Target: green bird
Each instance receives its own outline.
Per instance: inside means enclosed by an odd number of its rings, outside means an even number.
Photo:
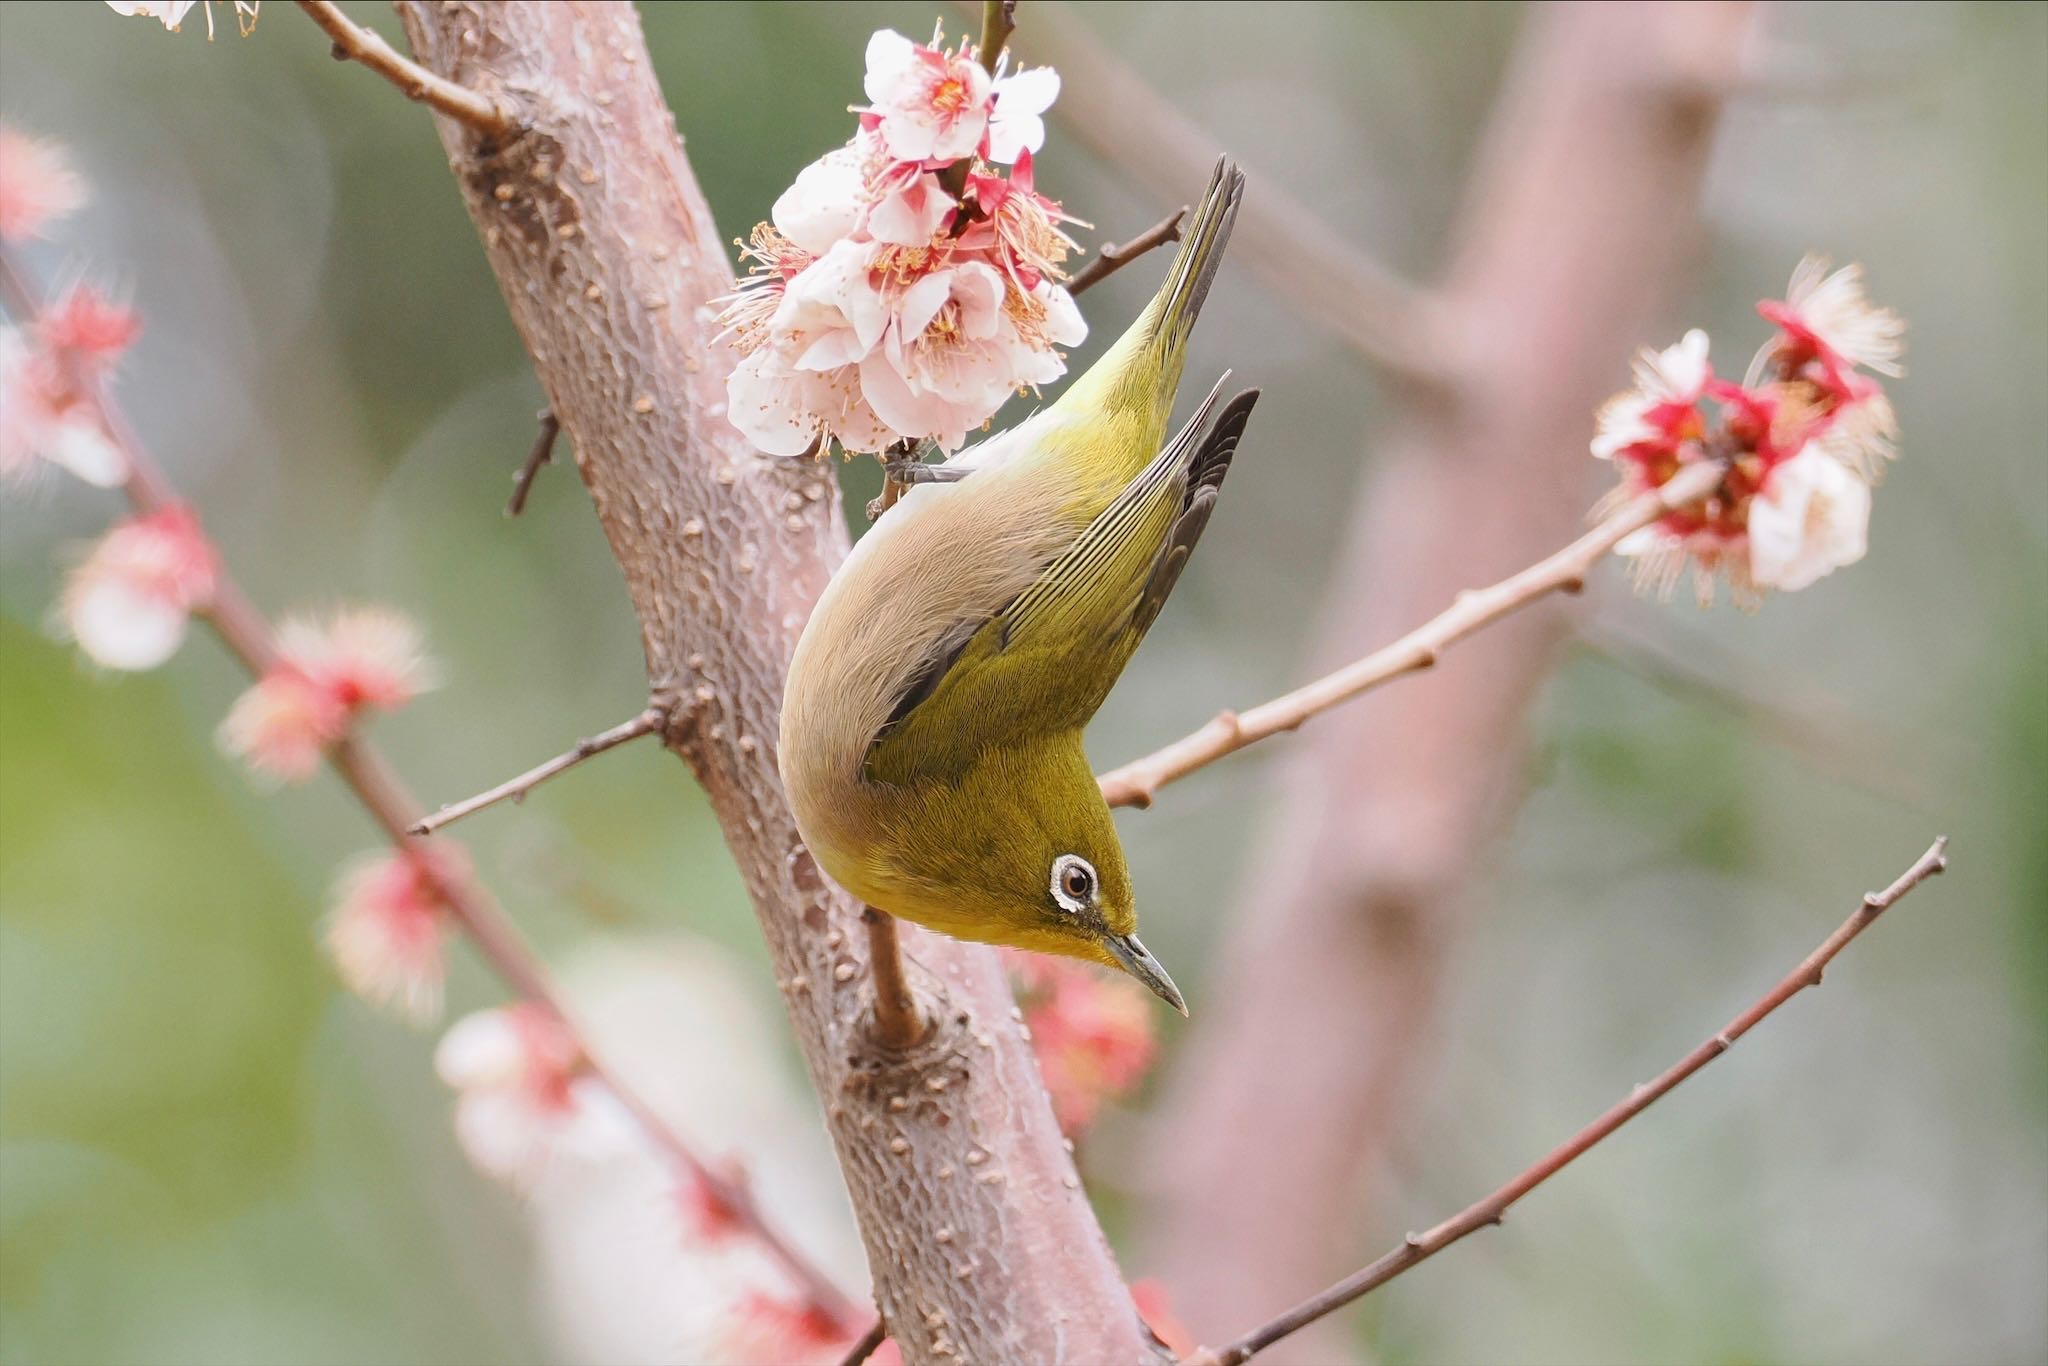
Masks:
[[[1168,425],[1192,327],[1213,281],[1243,193],[1243,174],[1226,159],[1216,169],[1157,296],[1119,341],[1047,409],[941,465],[909,467],[921,481],[855,547],[818,601],[791,662],[780,729],[779,765],[799,831],[821,867],[840,887],[878,909],[960,938],[1082,958],[1123,969],[1185,1014],[1183,996],[1137,935],[1137,911],[1124,852],[1083,748],[1082,734],[1162,608],[1208,520],[1258,392],[1250,389],[1217,406],[1223,380],[1170,440]]]

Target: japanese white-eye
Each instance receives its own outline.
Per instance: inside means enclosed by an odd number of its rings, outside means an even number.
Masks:
[[[1154,300],[1115,345],[1046,409],[940,465],[910,467],[921,481],[858,543],[819,599],[791,661],[781,722],[778,761],[799,831],[821,867],[840,886],[880,910],[957,937],[1082,958],[1121,968],[1185,1014],[1181,993],[1136,936],[1136,911],[1125,856],[1080,738],[1169,594],[1207,520],[1258,391],[1244,391],[1217,409],[1218,386],[1170,441],[1167,428],[1191,329],[1216,273],[1243,190],[1243,175],[1226,159],[1218,167]]]

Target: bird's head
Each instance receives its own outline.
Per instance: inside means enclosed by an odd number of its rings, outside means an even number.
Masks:
[[[1096,961],[1128,973],[1184,1015],[1187,1006],[1168,974],[1137,937],[1137,913],[1128,869],[1115,825],[1077,744],[1072,756],[1014,755],[983,763],[942,810],[926,811],[899,848],[929,890],[925,896],[910,888],[908,916],[958,937]]]

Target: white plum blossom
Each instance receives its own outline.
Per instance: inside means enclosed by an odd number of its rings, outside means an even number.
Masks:
[[[1674,440],[1678,424],[1671,419],[1681,418],[1701,398],[1712,375],[1708,333],[1693,328],[1676,344],[1659,351],[1645,347],[1634,364],[1635,387],[1609,400],[1599,411],[1591,451],[1596,458],[1611,459],[1623,450],[1642,443]]]
[[[848,451],[882,451],[901,442],[924,440],[955,449],[1012,395],[1055,380],[1066,371],[1063,352],[1087,335],[1059,267],[1075,245],[1058,227],[1068,216],[1033,188],[1032,152],[1044,141],[1043,112],[1058,92],[1058,77],[1047,68],[994,78],[965,44],[950,52],[883,30],[869,41],[866,86],[871,103],[850,142],[805,167],[741,250],[751,273],[729,300],[721,319],[740,358],[727,385],[729,421],[763,453],[786,456],[822,453],[831,441]],[[993,162],[1015,162],[1006,175]]]
[[[1794,591],[1864,557],[1873,485],[1895,452],[1896,420],[1888,396],[1866,370],[1898,376],[1904,324],[1896,314],[1868,302],[1857,265],[1830,273],[1823,258],[1809,256],[1796,270],[1785,300],[1760,302],[1759,313],[1778,328],[1740,385],[1716,378],[1710,367],[1706,334],[1694,330],[1675,347],[1643,353],[1635,368],[1636,386],[1601,409],[1591,453],[1618,466],[1618,500],[1658,488],[1688,465],[1710,459],[1721,466],[1721,484],[1710,497],[1665,515],[1619,541],[1615,553],[1634,560],[1638,584],[1667,592],[1690,566],[1702,605],[1712,603],[1718,583],[1726,581],[1739,605],[1754,607],[1768,591]]]
[[[107,5],[119,15],[157,20],[172,32],[177,32],[185,19],[201,0],[106,0]],[[261,0],[233,0],[233,9],[240,34],[246,37],[253,31],[261,8]],[[208,40],[212,41],[215,35],[212,5],[222,0],[207,0],[202,12],[206,21]]]
[[[992,107],[992,78],[965,44],[949,53],[939,49],[937,36],[931,46],[917,44],[891,29],[875,32],[867,45],[864,90],[872,104],[866,112],[877,118],[876,129],[891,156],[902,161],[951,162],[973,154],[983,141]]]
[[[1790,592],[1806,587],[1838,568],[1858,562],[1866,552],[1872,490],[1866,481],[1813,443],[1773,470],[1748,510],[1749,576],[1760,587]]]
[[[1037,153],[1043,145],[1045,136],[1044,114],[1060,93],[1060,79],[1054,68],[1041,67],[1020,70],[1007,76],[999,76],[994,83],[994,104],[989,122],[986,155],[990,161],[1003,164],[1014,163],[1022,153]]]
[[[191,512],[180,505],[120,523],[101,538],[68,579],[60,607],[65,628],[86,655],[105,668],[143,671],[161,665],[177,650],[184,637],[190,613],[211,601],[218,572],[218,559]]]

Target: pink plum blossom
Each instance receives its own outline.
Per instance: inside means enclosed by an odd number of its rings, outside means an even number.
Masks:
[[[754,1290],[744,1295],[733,1310],[725,1327],[721,1358],[738,1366],[823,1366],[841,1359],[851,1343],[822,1309],[797,1298],[786,1298]]]
[[[865,92],[872,103],[869,112],[877,117],[876,130],[892,158],[905,161],[950,163],[975,152],[987,131],[993,99],[991,77],[965,44],[949,53],[934,45],[920,45],[891,30],[880,30],[871,37],[866,52]]]
[[[44,347],[89,366],[104,366],[116,362],[141,333],[141,321],[132,308],[116,302],[92,286],[81,282],[70,286],[37,320],[37,334]]]
[[[342,739],[357,716],[366,709],[394,710],[434,683],[435,669],[422,653],[418,628],[402,615],[385,608],[344,609],[322,622],[294,617],[279,627],[279,660],[233,705],[218,734],[223,750],[244,760],[260,776],[288,783],[310,778],[329,747]]]
[[[106,430],[95,404],[82,394],[64,366],[48,348],[33,343],[16,328],[0,328],[0,477],[16,480],[28,479],[46,462],[98,487],[117,487],[127,479],[128,461]]]
[[[118,15],[156,19],[172,32],[178,31],[184,20],[200,0],[105,0]],[[233,0],[233,8],[239,31],[245,38],[252,32],[260,12],[261,0]],[[208,38],[211,42],[215,35],[212,5],[222,0],[207,0],[202,12],[206,22]]]
[[[85,654],[103,667],[127,670],[151,669],[167,661],[182,641],[190,613],[211,601],[218,573],[218,556],[189,509],[179,504],[119,523],[98,541],[68,579],[60,607],[66,629]]]
[[[446,1032],[434,1055],[437,1075],[458,1093],[454,1124],[458,1143],[479,1172],[527,1190],[548,1166],[561,1155],[608,1156],[637,1141],[632,1121],[598,1079],[587,1071],[579,1043],[564,1022],[548,1006],[527,1002],[466,1015]]]
[[[427,1023],[440,1013],[444,975],[443,946],[452,912],[451,890],[469,885],[472,875],[467,858],[456,845],[439,841],[432,845],[416,844],[368,855],[347,869],[338,881],[326,931],[326,946],[347,988],[374,1005],[391,1007],[415,1024]]]
[[[49,226],[80,208],[87,196],[86,182],[72,168],[64,149],[57,143],[32,137],[10,126],[0,125],[0,240],[17,244],[46,236]]]
[[[1146,990],[1128,977],[1112,976],[1077,961],[1011,952],[1005,955],[1021,989],[1020,998],[1035,1054],[1062,1130],[1073,1137],[1092,1125],[1104,1102],[1124,1095],[1142,1079],[1156,1057],[1157,1045],[1152,1026],[1153,1013]]]
[[[307,780],[316,772],[329,747],[347,734],[349,713],[332,692],[287,663],[274,666],[234,702],[216,734],[221,750],[244,761],[258,778],[293,784]]]

